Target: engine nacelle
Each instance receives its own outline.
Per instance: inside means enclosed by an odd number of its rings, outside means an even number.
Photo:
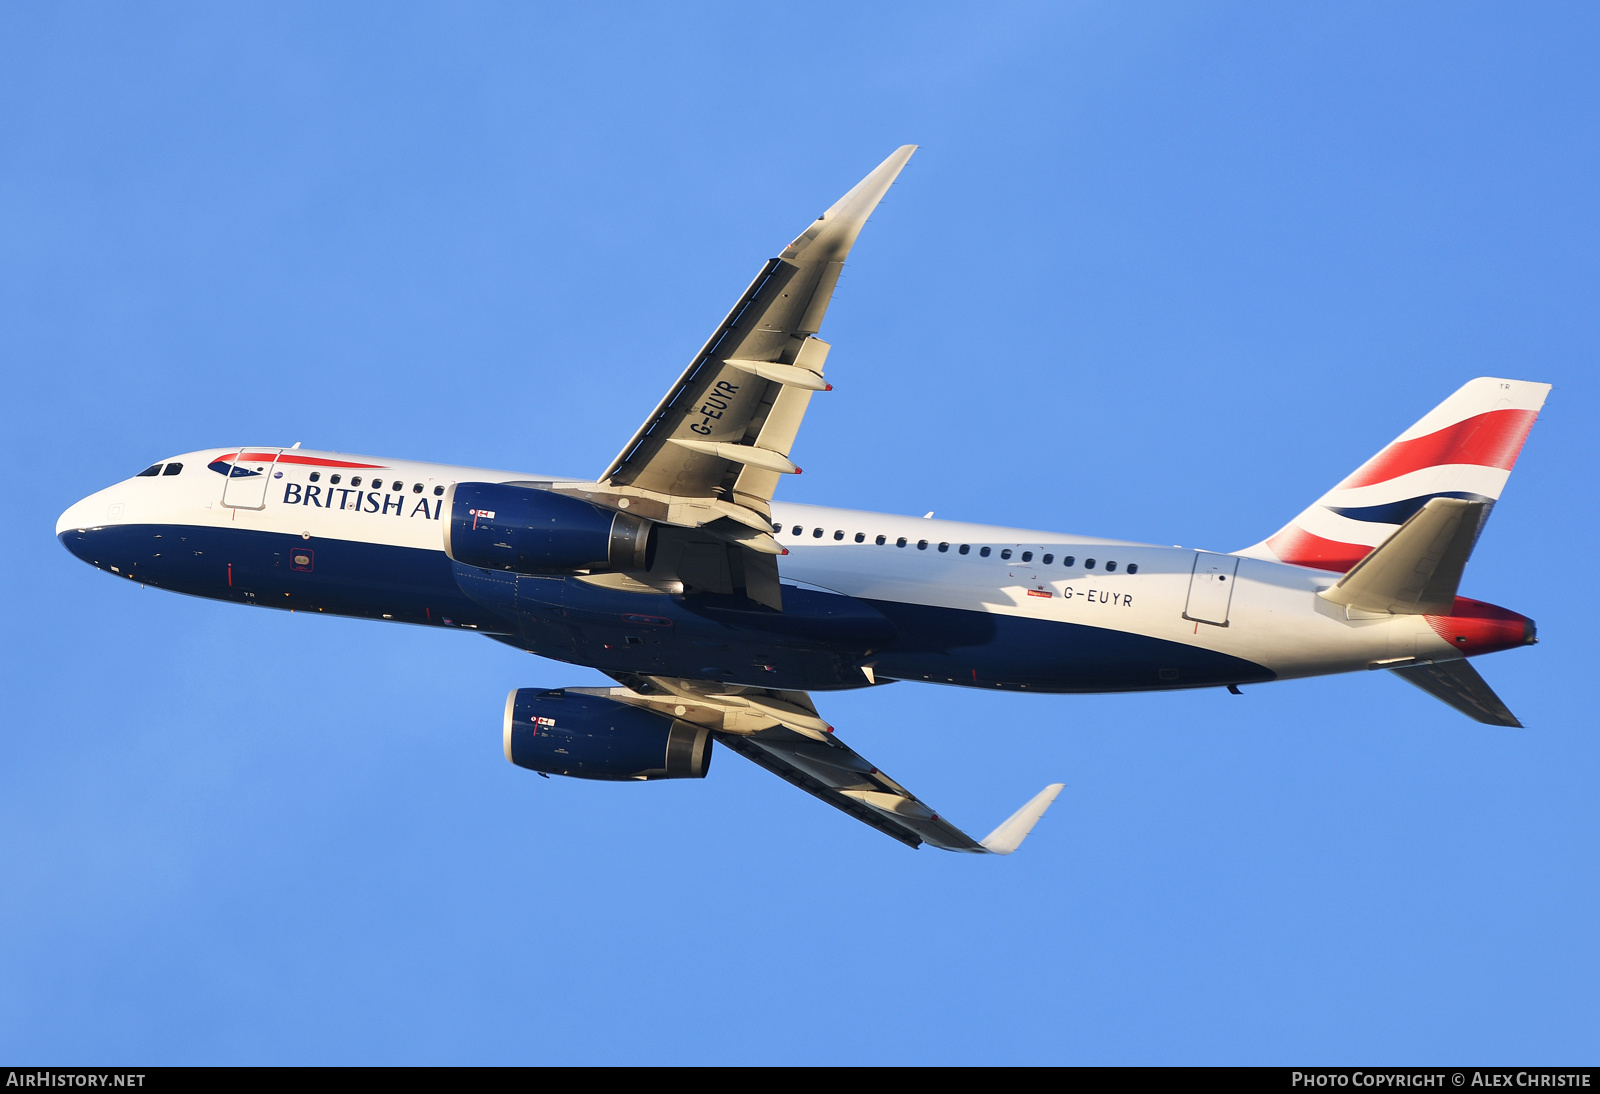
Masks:
[[[713,742],[709,729],[667,715],[602,697],[558,690],[516,689],[508,695],[504,724],[505,757],[515,765],[546,773],[601,780],[641,780],[671,778],[703,778],[708,771]]]
[[[452,485],[444,501],[450,516],[445,529],[445,551],[452,560],[471,566],[530,574],[565,574],[589,570],[643,571],[649,569],[653,522],[545,490],[506,484],[465,482]]]

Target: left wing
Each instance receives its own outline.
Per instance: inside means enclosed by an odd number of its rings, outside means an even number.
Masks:
[[[691,591],[740,592],[775,609],[782,609],[775,557],[783,551],[772,535],[770,502],[781,475],[800,472],[789,457],[812,392],[830,387],[821,377],[829,346],[816,337],[846,258],[866,221],[916,148],[907,144],[893,153],[765,266],[645,422],[593,487],[566,486],[557,488],[673,527],[662,529],[652,573],[657,580],[679,579]]]
[[[986,837],[975,841],[835,737],[805,692],[782,691],[675,678],[624,676],[625,687],[608,689],[566,689],[655,709],[697,724],[710,726],[719,742],[851,816],[916,849],[922,842],[944,850],[1007,855],[1016,849],[1064,786],[1052,783]]]

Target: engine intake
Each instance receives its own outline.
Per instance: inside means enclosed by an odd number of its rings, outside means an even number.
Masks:
[[[550,491],[506,484],[465,482],[452,485],[444,501],[451,516],[445,528],[446,556],[465,565],[530,574],[563,574],[589,570],[647,571],[652,555],[654,525],[650,521]]]
[[[708,770],[714,740],[707,728],[608,698],[560,690],[516,689],[508,695],[504,724],[505,757],[515,765],[544,773],[603,780],[642,780],[672,778],[703,778]]]

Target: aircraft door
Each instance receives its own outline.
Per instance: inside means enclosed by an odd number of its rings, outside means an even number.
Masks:
[[[282,449],[253,449],[239,448],[229,462],[228,476],[225,480],[221,505],[237,509],[260,510],[265,508],[267,492]]]
[[[1226,627],[1239,559],[1235,556],[1196,552],[1189,591],[1183,618],[1191,621]]]

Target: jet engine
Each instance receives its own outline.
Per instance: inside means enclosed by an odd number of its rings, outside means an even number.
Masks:
[[[508,484],[463,482],[452,485],[444,501],[450,516],[445,528],[445,551],[452,560],[471,566],[530,574],[563,574],[591,570],[646,571],[651,561],[654,525],[651,521],[546,490]]]
[[[564,690],[516,689],[508,695],[504,723],[504,748],[507,759],[516,765],[544,773],[603,780],[642,780],[672,778],[703,778],[708,770],[713,744],[709,729],[657,712],[604,697]]]

